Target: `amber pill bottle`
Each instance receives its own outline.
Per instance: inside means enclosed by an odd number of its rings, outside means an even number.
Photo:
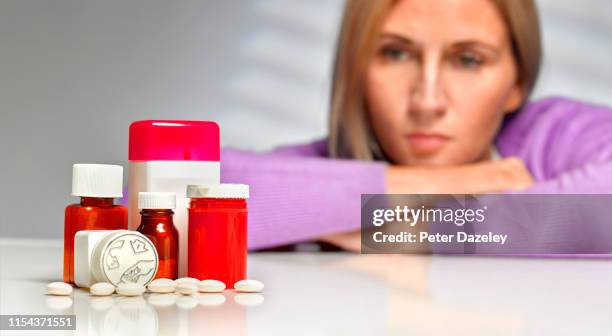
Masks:
[[[140,192],[138,195],[138,206],[140,210],[141,218],[140,224],[137,230],[151,240],[157,251],[159,262],[158,270],[154,278],[165,278],[176,279],[178,276],[178,266],[179,238],[178,231],[173,222],[173,216],[176,205],[176,197],[175,193],[169,192]]]
[[[75,164],[73,168],[72,185],[72,195],[80,198],[80,202],[66,207],[65,211],[64,234],[64,268],[63,277],[65,282],[74,284],[74,237],[77,232],[83,230],[115,230],[128,228],[128,209],[123,206],[114,204],[114,199],[122,197],[123,167],[115,165],[87,164]]]

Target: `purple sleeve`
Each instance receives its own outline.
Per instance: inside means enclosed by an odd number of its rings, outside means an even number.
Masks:
[[[498,139],[498,147],[503,156],[517,156],[523,160],[536,180],[536,184],[525,192],[530,193],[602,193],[607,194],[612,193],[612,109],[560,98],[552,98],[531,104],[504,127]]]
[[[251,188],[251,197],[249,201],[249,249],[256,249],[309,240],[327,234],[360,229],[360,195],[364,193],[384,193],[386,188],[384,179],[385,167],[384,163],[331,159],[323,157],[324,152],[321,148],[321,142],[308,145],[287,147],[267,153],[259,153],[230,149],[223,149],[221,155],[221,178],[223,183],[242,183],[249,184]]]
[[[567,198],[542,197],[538,199],[538,194],[612,194],[612,109],[559,98],[552,98],[532,104],[522,111],[504,128],[498,139],[498,147],[503,156],[517,156],[525,162],[536,181],[532,188],[517,193],[532,194],[535,198],[519,198],[514,203],[521,214],[508,218],[524,216],[527,220],[503,221],[479,229],[498,232],[505,231],[511,237],[526,237],[515,246],[508,243],[505,252],[537,253],[609,253],[612,249],[612,235],[607,208],[608,198],[571,197]],[[579,213],[575,209],[589,209]],[[498,247],[492,252],[503,252]],[[478,252],[490,252],[483,248]]]

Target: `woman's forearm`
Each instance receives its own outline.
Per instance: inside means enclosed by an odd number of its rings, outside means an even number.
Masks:
[[[229,149],[224,149],[221,156],[222,168],[222,183],[245,183],[251,185],[251,197],[249,201],[249,249],[256,249],[309,240],[329,234],[359,229],[361,193],[386,193],[385,174],[386,164],[349,160],[336,160],[324,158],[281,155],[274,153],[262,154]]]

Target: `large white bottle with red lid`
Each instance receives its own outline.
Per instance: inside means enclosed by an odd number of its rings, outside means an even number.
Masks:
[[[173,192],[177,195],[174,222],[179,234],[179,278],[187,275],[187,246],[188,242],[187,209],[189,205],[186,195],[186,189],[188,185],[220,184],[220,147],[219,128],[217,123],[206,121],[154,120],[136,121],[130,125],[129,138],[129,226],[130,230],[136,230],[140,222],[140,216],[138,208],[138,192]]]

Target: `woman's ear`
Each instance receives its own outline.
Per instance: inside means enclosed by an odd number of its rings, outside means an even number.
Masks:
[[[523,103],[525,95],[524,93],[525,91],[522,83],[518,82],[512,87],[507,99],[504,107],[504,111],[508,114],[517,111]]]

